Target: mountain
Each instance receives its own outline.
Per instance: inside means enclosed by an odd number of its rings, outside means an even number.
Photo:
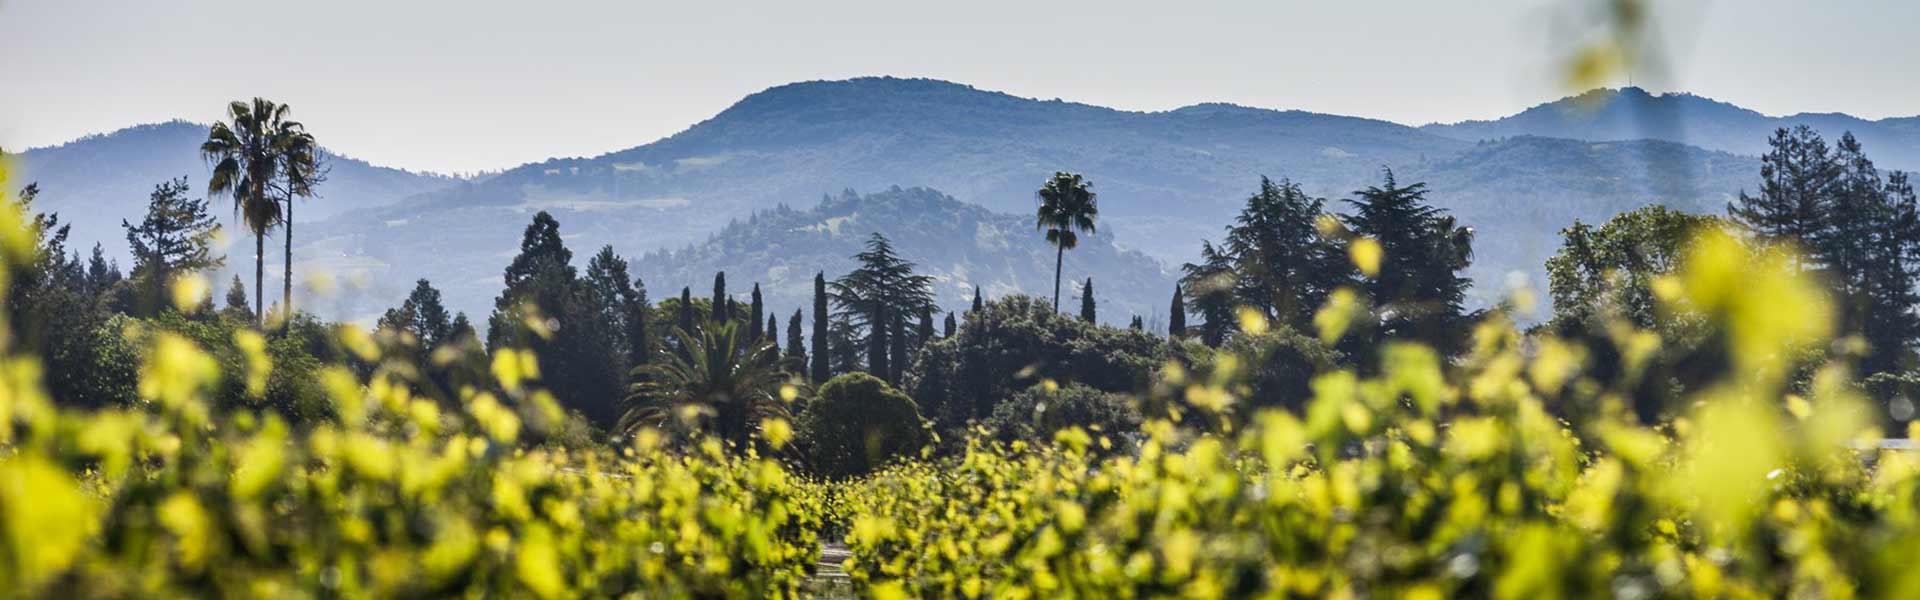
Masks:
[[[1723,102],[1684,93],[1651,94],[1639,87],[1601,89],[1541,104],[1514,115],[1495,120],[1434,124],[1420,128],[1424,131],[1464,140],[1481,140],[1526,135],[1597,141],[1636,139],[1657,139],[1756,157],[1767,150],[1766,139],[1775,129],[1804,124],[1819,130],[1830,141],[1851,130],[1882,167],[1910,170],[1920,169],[1920,116],[1869,120],[1839,113],[1804,113],[1775,117]]]
[[[185,176],[194,193],[203,195],[211,171],[199,154],[199,146],[205,139],[209,126],[182,121],[128,127],[111,133],[91,136],[56,146],[30,149],[15,156],[19,181],[38,182],[41,192],[36,208],[61,214],[62,222],[73,224],[71,246],[85,252],[96,242],[102,243],[107,254],[125,263],[130,260],[120,220],[138,222],[145,211],[149,195],[156,185],[173,178]],[[452,185],[452,178],[371,165],[366,162],[323,151],[331,170],[318,198],[301,202],[296,208],[296,229],[325,218],[391,203],[409,196]],[[230,224],[231,204],[216,200],[211,212]]]
[[[800,211],[783,205],[730,224],[703,242],[673,251],[650,252],[634,265],[647,278],[653,298],[673,297],[686,284],[703,291],[715,272],[726,271],[731,291],[743,295],[759,282],[770,311],[784,318],[797,308],[811,309],[814,273],[824,271],[830,280],[856,267],[852,255],[863,250],[871,232],[886,235],[903,258],[917,263],[916,272],[933,276],[936,300],[949,310],[967,310],[976,284],[989,297],[1021,292],[1038,295],[1051,293],[1054,251],[1035,230],[1030,217],[993,212],[927,188],[895,188],[862,196],[850,190],[825,197],[816,207]],[[1079,283],[1092,276],[1102,322],[1123,326],[1133,314],[1163,322],[1175,275],[1144,254],[1118,248],[1109,236],[1091,236],[1066,254],[1062,290],[1062,309],[1078,311]]]
[[[1339,209],[1354,190],[1379,182],[1380,169],[1391,166],[1404,180],[1429,180],[1432,200],[1479,230],[1476,303],[1496,301],[1515,272],[1542,286],[1541,263],[1558,244],[1557,232],[1577,218],[1601,220],[1618,211],[1654,202],[1714,213],[1759,171],[1756,160],[1660,141],[1597,143],[1518,136],[1477,143],[1374,119],[1207,103],[1163,112],[1132,112],[1069,102],[1029,99],[942,81],[869,78],[783,85],[749,96],[713,117],[666,139],[597,157],[556,159],[511,169],[484,181],[463,182],[381,209],[343,216],[307,228],[309,265],[352,276],[376,302],[339,299],[337,315],[365,319],[400,301],[414,277],[429,277],[467,312],[485,312],[531,213],[548,209],[561,221],[569,245],[583,252],[607,243],[629,256],[696,243],[733,220],[844,189],[883,190],[897,185],[933,188],[998,213],[1029,214],[1036,189],[1055,169],[1083,173],[1094,182],[1102,213],[1100,238],[1158,259],[1169,268],[1192,259],[1202,239],[1218,236],[1263,175],[1290,178]],[[660,286],[702,285],[710,273],[667,282],[643,268],[635,273]]]

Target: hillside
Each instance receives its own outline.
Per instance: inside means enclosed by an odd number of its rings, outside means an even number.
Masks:
[[[1073,103],[1027,99],[940,81],[873,78],[785,85],[749,96],[714,117],[661,141],[597,157],[550,160],[408,199],[404,204],[335,219],[308,229],[316,263],[337,272],[364,274],[378,303],[350,302],[338,310],[362,318],[398,301],[413,277],[428,276],[475,310],[485,310],[532,211],[553,211],[576,249],[609,244],[628,256],[695,243],[734,220],[823,193],[921,185],[997,212],[1025,214],[1033,207],[1033,191],[1054,169],[1082,172],[1095,182],[1104,221],[1120,247],[1142,251],[1172,267],[1191,259],[1203,238],[1217,237],[1261,175],[1292,178],[1312,193],[1338,200],[1376,180],[1381,166],[1434,184],[1432,200],[1480,230],[1477,303],[1497,299],[1510,272],[1536,274],[1557,241],[1557,232],[1577,218],[1597,219],[1653,201],[1713,211],[1758,172],[1752,160],[1658,141],[1598,144],[1515,137],[1486,143],[1462,141],[1379,120],[1209,104],[1162,112],[1131,112]],[[1647,178],[1649,164],[1710,176],[1691,186],[1656,184]]]
[[[38,182],[41,192],[38,209],[59,212],[63,222],[73,224],[72,246],[84,250],[100,241],[109,255],[125,262],[128,255],[120,220],[139,221],[154,185],[185,175],[194,195],[204,195],[210,169],[197,152],[207,133],[207,126],[183,121],[135,126],[50,147],[29,149],[16,156],[20,181]],[[328,181],[319,189],[321,196],[301,203],[296,209],[297,227],[332,216],[368,209],[455,183],[451,178],[371,165],[366,162],[326,152],[331,169]],[[229,205],[216,202],[212,213],[225,218],[232,212]]]
[[[1869,120],[1838,113],[1801,113],[1784,116],[1770,116],[1732,104],[1685,93],[1651,94],[1639,88],[1603,89],[1542,104],[1502,119],[1426,125],[1421,130],[1464,140],[1481,140],[1527,135],[1598,141],[1654,138],[1755,157],[1766,150],[1766,139],[1776,128],[1807,124],[1833,139],[1851,130],[1881,166],[1909,170],[1920,169],[1920,116]]]
[[[876,231],[890,238],[901,256],[918,264],[917,272],[934,276],[937,301],[951,310],[966,310],[977,284],[989,298],[1011,293],[1050,294],[1055,254],[1026,216],[992,212],[928,188],[893,189],[862,195],[849,190],[802,211],[783,205],[729,225],[705,241],[682,249],[649,253],[636,264],[655,298],[666,298],[687,284],[704,293],[716,271],[727,272],[730,289],[743,295],[758,281],[769,307],[784,317],[796,308],[810,307],[814,274],[823,269],[830,279],[855,267],[851,256],[862,249],[869,235]],[[1092,276],[1102,322],[1122,326],[1133,315],[1164,320],[1174,275],[1143,253],[1116,249],[1108,232],[1082,237],[1080,246],[1066,254],[1062,295],[1062,309],[1078,311],[1078,282]]]

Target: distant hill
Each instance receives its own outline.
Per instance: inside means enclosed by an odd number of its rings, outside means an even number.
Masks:
[[[1262,175],[1292,179],[1341,210],[1352,191],[1377,182],[1381,167],[1392,167],[1403,181],[1429,181],[1432,200],[1478,230],[1475,303],[1496,301],[1515,272],[1541,286],[1541,263],[1558,244],[1557,232],[1577,218],[1595,221],[1654,201],[1689,210],[1719,212],[1735,192],[1758,179],[1752,149],[1764,145],[1768,126],[1728,130],[1714,138],[1747,148],[1719,151],[1663,141],[1592,141],[1627,136],[1570,126],[1530,136],[1513,124],[1556,121],[1567,101],[1485,125],[1409,127],[1381,120],[1207,103],[1163,112],[1134,112],[1069,102],[1029,99],[937,80],[864,78],[786,84],[751,95],[677,135],[591,158],[558,158],[509,169],[483,179],[453,180],[338,159],[322,199],[302,205],[297,269],[343,275],[339,294],[302,304],[329,317],[368,320],[401,300],[415,278],[428,277],[446,292],[450,305],[477,318],[488,310],[525,225],[536,210],[552,211],[581,259],[604,243],[629,256],[701,244],[731,223],[845,190],[934,189],[997,214],[1030,215],[1036,187],[1056,169],[1084,173],[1100,195],[1101,231],[1093,239],[1155,258],[1168,271],[1193,258],[1202,239],[1217,238]],[[187,122],[143,126],[25,153],[26,178],[42,181],[44,205],[76,223],[76,248],[101,239],[118,256],[125,252],[118,221],[137,216],[153,184],[184,173],[201,193],[206,171],[195,150],[205,128]],[[1700,104],[1696,112],[1758,114],[1695,97],[1668,95],[1644,100],[1660,106]],[[1025,286],[1031,281],[1015,272],[986,273],[974,262],[969,276]],[[1872,156],[1888,165],[1897,151],[1858,128]],[[669,264],[649,262],[635,273],[663,286],[670,274],[647,272]],[[1119,300],[1135,291],[1097,285],[1103,296]],[[1136,292],[1158,307],[1158,290]],[[1882,129],[1895,132],[1905,121],[1883,120]],[[717,255],[709,263],[752,265]],[[1475,134],[1473,127],[1515,128]]]
[[[609,243],[628,256],[695,243],[735,219],[845,189],[884,190],[896,185],[932,188],[992,211],[1027,215],[1034,205],[1034,189],[1054,170],[1080,171],[1096,183],[1106,234],[1120,247],[1144,252],[1171,268],[1192,258],[1203,238],[1217,237],[1262,175],[1293,178],[1310,192],[1338,200],[1377,180],[1382,166],[1433,184],[1435,201],[1480,230],[1477,303],[1497,300],[1511,271],[1536,276],[1563,228],[1575,218],[1600,219],[1651,202],[1715,211],[1758,171],[1753,160],[1659,141],[1600,144],[1513,137],[1480,144],[1379,120],[1208,103],[1164,112],[1133,112],[1075,103],[1028,99],[941,81],[868,78],[783,85],[753,95],[681,133],[646,145],[590,158],[557,159],[511,169],[484,181],[453,185],[380,210],[340,217],[307,229],[321,264],[336,272],[361,273],[379,302],[342,305],[342,314],[365,318],[400,300],[413,277],[428,276],[471,311],[485,311],[532,212],[549,209],[561,222],[570,246],[585,250]],[[1685,187],[1648,179],[1669,172],[1712,175]]]
[[[1601,89],[1539,105],[1514,115],[1495,120],[1426,125],[1421,130],[1464,140],[1483,140],[1526,135],[1597,141],[1637,139],[1658,139],[1751,156],[1766,152],[1766,138],[1777,128],[1806,124],[1820,131],[1831,140],[1851,130],[1874,159],[1884,167],[1912,170],[1920,169],[1920,116],[1869,120],[1839,113],[1804,113],[1775,117],[1720,101],[1684,93],[1651,94],[1635,86],[1619,89]]]
[[[50,147],[30,149],[17,155],[18,181],[37,182],[42,190],[36,208],[60,213],[63,223],[73,224],[73,246],[83,251],[100,241],[107,253],[125,263],[129,256],[120,222],[123,218],[136,223],[144,213],[149,194],[158,183],[185,176],[195,195],[204,196],[210,170],[197,152],[209,126],[182,121],[135,126]],[[302,202],[296,209],[296,235],[300,227],[327,217],[392,203],[403,198],[454,184],[451,178],[377,166],[328,152],[326,157],[331,167],[328,181],[320,189],[321,197]],[[215,200],[213,214],[230,224],[232,211],[230,203]]]
[[[758,281],[769,307],[784,318],[797,308],[811,308],[814,273],[824,271],[830,280],[856,267],[851,255],[862,250],[871,232],[888,236],[901,256],[918,264],[917,272],[934,276],[937,302],[949,309],[965,311],[978,284],[988,298],[1012,293],[1051,294],[1055,253],[1026,216],[997,213],[926,188],[893,188],[865,196],[851,191],[824,198],[816,207],[800,211],[783,205],[730,224],[705,241],[679,250],[648,253],[635,266],[647,279],[650,294],[656,299],[675,296],[683,285],[704,293],[715,272],[726,271],[730,290],[743,297]],[[1092,276],[1101,322],[1123,326],[1132,315],[1164,319],[1175,276],[1145,254],[1116,248],[1110,236],[1088,236],[1065,257],[1062,310],[1078,311],[1078,283]]]

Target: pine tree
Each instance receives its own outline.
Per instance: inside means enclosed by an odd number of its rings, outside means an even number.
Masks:
[[[379,328],[411,333],[417,340],[424,356],[449,337],[451,332],[450,314],[442,303],[440,291],[432,287],[427,279],[418,279],[415,287],[399,307],[389,310],[379,321]]]
[[[951,338],[956,334],[957,328],[957,321],[954,312],[948,311],[945,319],[942,338]]]
[[[1330,292],[1346,280],[1347,260],[1339,244],[1322,231],[1322,220],[1329,218],[1324,209],[1325,200],[1307,196],[1296,183],[1286,180],[1276,183],[1262,176],[1259,192],[1249,196],[1221,246],[1236,274],[1234,293],[1236,304],[1260,309],[1270,320],[1291,324],[1298,330],[1310,329],[1312,316]]]
[[[1096,304],[1092,279],[1091,276],[1084,282],[1082,290],[1080,316],[1082,320],[1088,323],[1096,323]]]
[[[1174,288],[1169,311],[1168,334],[1169,340],[1177,340],[1186,336],[1186,312],[1184,304],[1184,295],[1180,286],[1177,282]]]
[[[248,303],[247,292],[240,276],[236,274],[232,278],[229,289],[225,298],[225,314],[240,320],[250,320],[254,314]]]
[[[109,291],[121,282],[123,278],[116,260],[111,262],[104,256],[103,246],[99,243],[95,243],[88,264],[86,276],[86,290],[89,295],[97,297]]]
[[[829,320],[827,287],[823,272],[818,272],[814,281],[812,345],[811,381],[817,385],[823,383],[832,376],[830,361],[833,355],[829,339]]]
[[[764,305],[760,287],[756,281],[751,292],[750,298],[749,324],[757,324],[761,322],[768,317],[764,312]],[[757,329],[750,327],[748,338],[750,344],[763,339]],[[775,343],[777,350],[777,336],[769,334],[765,339]]]
[[[648,304],[643,282],[636,278],[629,280],[629,262],[615,253],[611,245],[606,245],[590,259],[585,276],[586,284],[597,293],[603,330],[614,334],[622,353],[622,365],[627,371],[648,361],[649,340],[647,336]]]
[[[531,350],[541,368],[541,382],[568,408],[578,411],[600,426],[611,427],[619,417],[622,399],[626,394],[627,373],[623,368],[625,350],[619,338],[619,331],[605,326],[605,304],[601,294],[570,265],[571,253],[562,242],[557,221],[543,210],[524,231],[520,250],[505,271],[506,287],[496,299],[494,311],[489,317],[488,346],[492,349],[511,347]],[[541,320],[548,324],[546,331],[527,324]]]
[[[805,372],[809,367],[807,351],[804,343],[802,321],[803,311],[797,308],[788,321],[784,369],[796,377]]]
[[[1460,349],[1465,340],[1469,320],[1464,313],[1465,291],[1472,282],[1462,274],[1471,261],[1472,230],[1458,226],[1445,212],[1426,203],[1426,187],[1422,182],[1401,187],[1390,170],[1383,172],[1383,184],[1355,192],[1355,197],[1347,202],[1356,210],[1344,220],[1355,234],[1378,242],[1384,255],[1377,274],[1365,279],[1360,286],[1377,314],[1377,340],[1411,340],[1423,342],[1448,355]],[[1366,344],[1366,348],[1378,348],[1380,344]],[[1362,357],[1361,364],[1374,364]]]
[[[854,255],[858,267],[831,284],[831,298],[839,310],[837,314],[866,329],[867,336],[885,338],[894,333],[885,331],[891,324],[880,316],[903,320],[910,315],[933,309],[932,277],[913,273],[916,264],[903,259],[894,252],[890,240],[875,232],[868,240],[865,250]],[[883,379],[888,371],[875,368],[870,355],[869,360],[870,373]],[[883,341],[874,352],[885,354],[888,348]]]
[[[1234,328],[1233,307],[1235,301],[1236,277],[1231,256],[1210,242],[1203,241],[1201,252],[1202,262],[1185,264],[1182,268],[1185,273],[1180,283],[1190,297],[1194,312],[1202,318],[1201,339],[1208,346],[1219,347]]]
[[[157,310],[166,304],[167,290],[173,279],[181,274],[221,267],[225,261],[212,255],[212,241],[219,229],[216,219],[208,214],[207,201],[188,196],[189,187],[184,177],[157,185],[150,196],[147,212],[141,224],[136,226],[123,219],[121,223],[134,257],[133,269],[130,276],[138,283],[141,293],[139,303],[144,310]]]
[[[1761,185],[1758,196],[1748,196],[1744,190],[1727,208],[1731,216],[1767,241],[1798,243],[1812,248],[1820,245],[1818,238],[1826,228],[1826,216],[1834,186],[1841,176],[1841,168],[1818,133],[1808,126],[1801,125],[1791,129],[1779,128],[1769,140],[1769,151],[1762,156]]]

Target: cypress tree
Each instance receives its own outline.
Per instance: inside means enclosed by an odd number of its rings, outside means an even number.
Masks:
[[[935,338],[935,331],[933,321],[931,315],[931,311],[923,311],[921,314],[914,342],[916,346],[915,350],[917,351],[918,347],[934,340]]]
[[[730,319],[729,308],[729,299],[726,292],[725,272],[716,273],[713,286],[713,293],[710,308],[710,321],[718,324],[726,324]]]
[[[889,313],[890,321],[889,346],[889,365],[887,381],[896,386],[900,385],[902,376],[910,361],[908,354],[908,339],[906,320],[905,316],[897,313]]]
[[[778,333],[778,316],[768,315],[766,319],[766,329],[763,337],[759,338],[768,345],[768,363],[775,366],[780,365],[780,347]]]
[[[816,385],[824,382],[831,377],[831,362],[832,352],[829,335],[828,301],[824,272],[818,272],[814,281],[813,315],[812,328],[812,346],[811,379]]]
[[[891,372],[888,354],[889,349],[888,338],[887,314],[885,305],[881,305],[876,308],[876,313],[868,328],[868,347],[867,372],[875,377],[890,381],[889,376]]]
[[[1185,337],[1186,333],[1186,311],[1184,305],[1184,295],[1178,283],[1175,283],[1169,312],[1168,337],[1175,340]]]
[[[694,333],[695,325],[695,317],[694,308],[691,301],[690,286],[686,286],[683,290],[679,303],[677,324],[683,334],[690,336]]]
[[[809,366],[807,353],[803,338],[802,319],[803,311],[797,308],[790,318],[788,322],[784,363],[783,369],[797,376],[805,372]]]
[[[949,311],[946,316],[944,324],[943,338],[951,338],[956,334],[957,328],[957,323],[955,315],[952,311]]]
[[[1092,279],[1090,276],[1086,280],[1083,286],[1081,300],[1080,316],[1082,320],[1088,323],[1096,323],[1096,304]]]
[[[973,298],[971,310],[972,313],[979,313],[983,308],[983,301],[980,287],[976,284],[975,289],[975,294]]]
[[[1129,326],[1130,329],[1134,331],[1144,331],[1144,323],[1141,317],[1135,314],[1131,319]]]
[[[761,339],[760,332],[755,328],[765,317],[770,323],[772,318],[764,314],[764,308],[762,295],[757,281],[753,287],[750,298],[750,312],[748,340],[750,344]],[[766,339],[774,343],[776,351],[778,349],[777,336],[772,334],[773,327],[769,327],[769,333]]]

